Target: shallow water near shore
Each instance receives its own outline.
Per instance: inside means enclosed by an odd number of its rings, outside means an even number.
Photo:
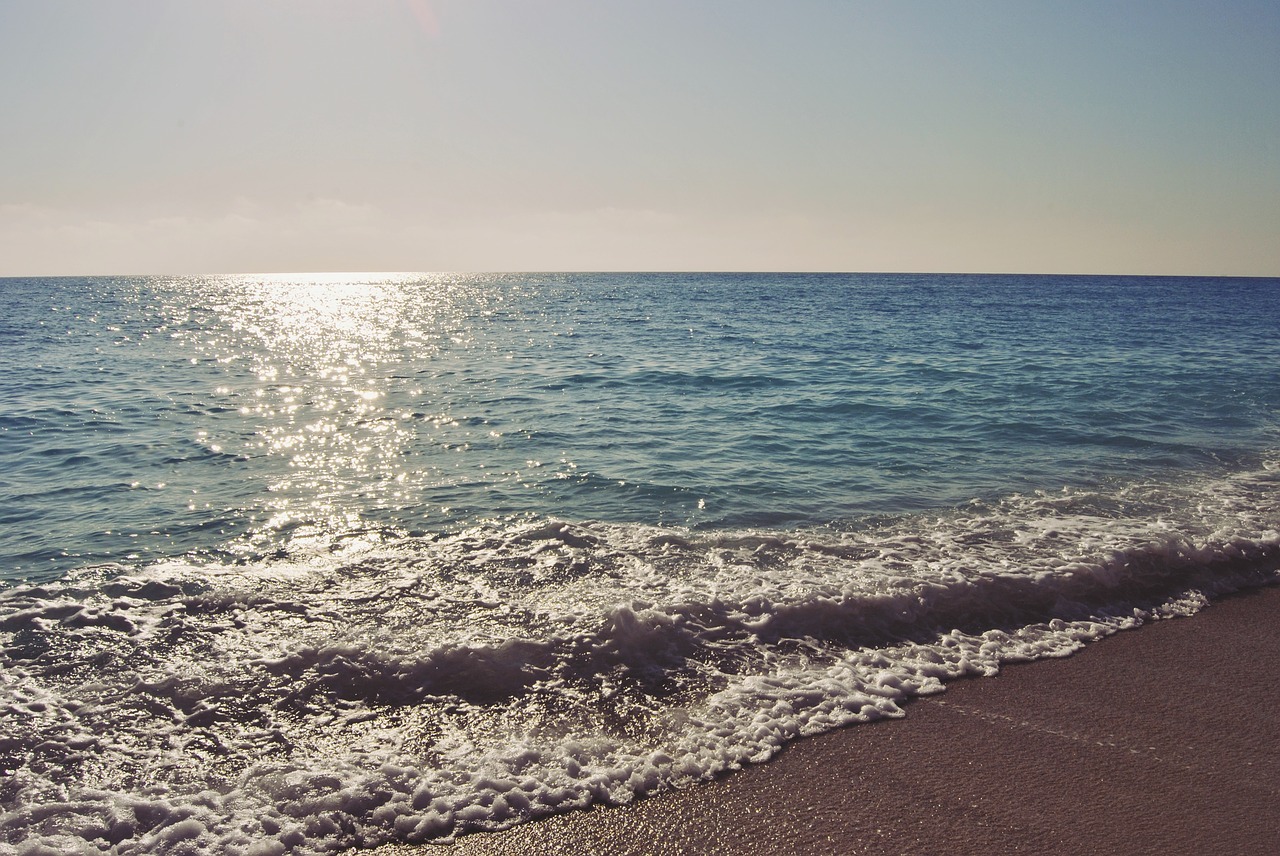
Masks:
[[[325,852],[356,845],[434,840],[599,801],[616,802],[766,758],[795,736],[901,713],[901,702],[963,674],[991,674],[1004,662],[1067,654],[1088,641],[1159,616],[1192,612],[1213,596],[1275,580],[1280,564],[1280,339],[1280,281],[1266,280],[1002,276],[545,274],[0,280],[10,310],[0,326],[8,360],[1,368],[0,699],[8,728],[0,743],[0,845],[126,853]]]

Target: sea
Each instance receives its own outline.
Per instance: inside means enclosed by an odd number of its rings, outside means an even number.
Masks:
[[[434,842],[596,804],[620,804],[766,760],[795,738],[904,713],[904,703],[964,676],[993,676],[1004,664],[1066,655],[1118,631],[1194,613],[1220,597],[1280,581],[1280,279],[1026,275],[537,273],[87,277],[0,279],[0,854],[316,854],[396,842]]]

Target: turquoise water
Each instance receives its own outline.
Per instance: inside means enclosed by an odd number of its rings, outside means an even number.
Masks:
[[[401,275],[0,279],[0,647],[0,855],[41,845],[55,852],[312,854],[390,841],[423,842],[692,783],[768,757],[794,737],[903,713],[903,702],[963,675],[994,675],[1004,663],[1053,656],[1154,619],[1193,613],[1217,596],[1280,580],[1280,280],[954,275],[600,274]]]
[[[528,515],[711,528],[850,525],[867,516],[925,510],[1016,492],[1238,464],[1276,445],[1280,406],[1280,288],[1274,280],[858,275],[671,275],[110,278],[5,281],[0,428],[0,579],[42,579],[93,562],[150,560],[187,553],[252,556],[287,548],[296,537],[450,530],[481,519]]]

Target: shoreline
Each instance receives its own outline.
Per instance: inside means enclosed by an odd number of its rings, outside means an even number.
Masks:
[[[953,681],[944,693],[911,701],[905,718],[856,725],[793,743],[771,761],[686,789],[658,794],[626,806],[593,808],[525,823],[503,831],[462,836],[454,844],[388,845],[369,851],[383,856],[521,856],[527,854],[629,854],[1018,853],[1273,853],[1280,786],[1280,716],[1280,585],[1220,599],[1192,617],[1160,620],[1095,642],[1069,657],[1006,666],[997,677]]]

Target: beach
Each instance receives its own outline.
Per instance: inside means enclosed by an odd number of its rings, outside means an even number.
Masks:
[[[911,702],[905,718],[855,726],[792,744],[770,763],[751,767],[714,782],[619,806],[561,815],[493,834],[474,834],[430,851],[462,856],[685,853],[756,854],[882,853],[1205,853],[1260,854],[1275,852],[1280,772],[1280,706],[1276,706],[1280,663],[1280,586],[1217,601],[1193,617],[1157,621],[1088,646],[1073,656],[1005,667],[998,677],[954,682],[942,694]],[[383,856],[410,856],[421,849],[394,845],[375,851]]]
[[[460,853],[1183,852],[1263,852],[1274,824],[1274,764],[1265,758],[1275,664],[1264,659],[1275,596],[1231,596],[1280,582],[1280,349],[1277,281],[1202,277],[909,274],[411,274],[34,278],[5,280],[13,358],[0,368],[0,473],[0,852],[155,854],[328,853],[431,843]]]

